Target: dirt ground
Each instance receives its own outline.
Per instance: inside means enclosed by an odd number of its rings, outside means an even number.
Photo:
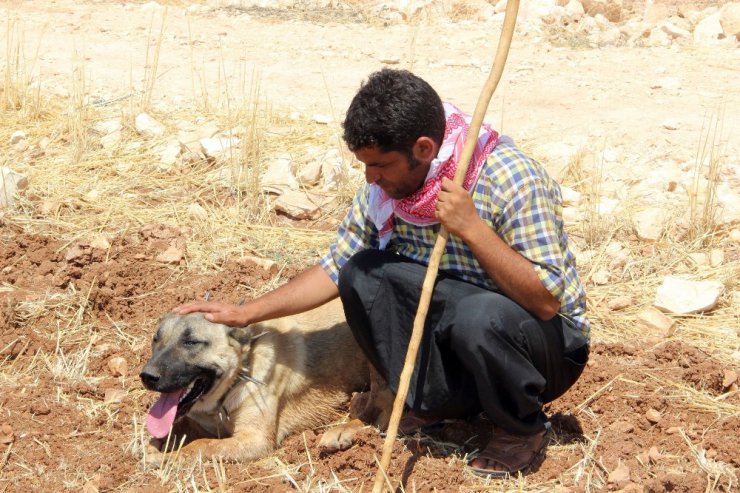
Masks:
[[[274,455],[252,464],[218,464],[149,471],[141,463],[142,423],[154,396],[143,389],[137,374],[149,355],[149,343],[156,320],[168,309],[210,291],[216,299],[236,302],[276,282],[274,273],[252,263],[229,258],[218,270],[202,271],[152,260],[161,246],[143,225],[112,237],[106,250],[76,240],[28,231],[19,220],[0,218],[0,493],[28,491],[369,491],[384,438],[369,427],[350,450],[323,456],[317,445],[322,429],[289,437]],[[446,423],[438,432],[397,441],[390,472],[409,491],[610,491],[693,492],[734,490],[740,468],[740,397],[731,380],[738,370],[738,318],[733,320],[722,350],[676,337],[603,338],[595,323],[592,356],[584,375],[567,394],[548,406],[556,440],[529,476],[496,482],[474,476],[464,468],[465,457],[484,444],[491,427],[483,417]],[[666,48],[590,48],[569,42],[521,32],[514,42],[503,81],[488,109],[489,120],[540,158],[562,144],[608,152],[604,170],[636,184],[693,163],[708,114],[724,107],[725,151],[735,186],[740,148],[740,48],[700,48],[689,45]],[[487,74],[499,32],[491,22],[443,21],[388,26],[349,18],[306,18],[287,12],[266,16],[239,9],[186,9],[172,4],[167,13],[152,101],[160,114],[217,101],[223,91],[239,91],[254,77],[259,78],[261,95],[283,111],[333,115],[336,122],[364,76],[385,64],[413,68],[446,98],[471,111]],[[142,9],[141,4],[94,1],[42,0],[0,3],[3,23],[17,15],[24,27],[24,41],[29,53],[38,49],[37,72],[45,90],[68,96],[73,66],[84,67],[90,101],[111,103],[143,87],[149,29],[159,30],[162,11]],[[318,258],[314,252],[284,267],[276,281],[282,283]],[[738,246],[726,247],[726,262],[737,262]],[[553,157],[547,165],[557,175],[566,163]],[[121,356],[127,368],[110,366]]]

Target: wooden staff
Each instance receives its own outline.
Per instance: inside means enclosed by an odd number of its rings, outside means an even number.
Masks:
[[[373,493],[381,493],[384,484],[388,479],[386,473],[390,464],[393,446],[395,441],[423,333],[424,326],[441,258],[450,234],[441,226],[435,243],[422,287],[418,309],[416,314],[404,364],[399,383],[385,439],[382,456],[375,479]],[[472,156],[476,146],[479,134],[488,105],[502,75],[514,32],[519,4],[519,0],[507,0],[504,22],[494,62],[491,70],[477,102],[463,150],[454,178],[455,183],[462,185]],[[391,490],[393,485],[387,484]]]

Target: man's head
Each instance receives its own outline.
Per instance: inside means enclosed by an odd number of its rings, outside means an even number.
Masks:
[[[346,114],[343,137],[349,148],[367,166],[366,175],[367,182],[376,183],[394,198],[402,198],[417,190],[423,183],[426,173],[442,142],[445,129],[445,114],[441,99],[433,88],[424,80],[405,70],[384,69],[372,74],[354,97]]]

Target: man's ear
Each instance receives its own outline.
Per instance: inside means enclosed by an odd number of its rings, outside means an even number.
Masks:
[[[426,136],[422,136],[417,139],[412,148],[413,155],[416,160],[425,163],[430,163],[437,155],[439,148],[438,144],[431,138]]]

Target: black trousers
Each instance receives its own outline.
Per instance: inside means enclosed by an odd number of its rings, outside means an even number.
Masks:
[[[547,321],[540,321],[506,296],[440,273],[436,283],[425,326],[425,330],[407,398],[407,406],[421,414],[442,418],[462,418],[485,412],[494,424],[511,433],[532,434],[543,430],[547,419],[541,407],[563,394],[579,377],[588,359],[588,345],[565,355],[563,348],[563,330],[574,330],[563,323],[560,316]],[[386,379],[393,392],[397,390],[417,309],[426,267],[393,253],[366,249],[352,257],[339,273],[339,289],[348,323],[367,358]]]

